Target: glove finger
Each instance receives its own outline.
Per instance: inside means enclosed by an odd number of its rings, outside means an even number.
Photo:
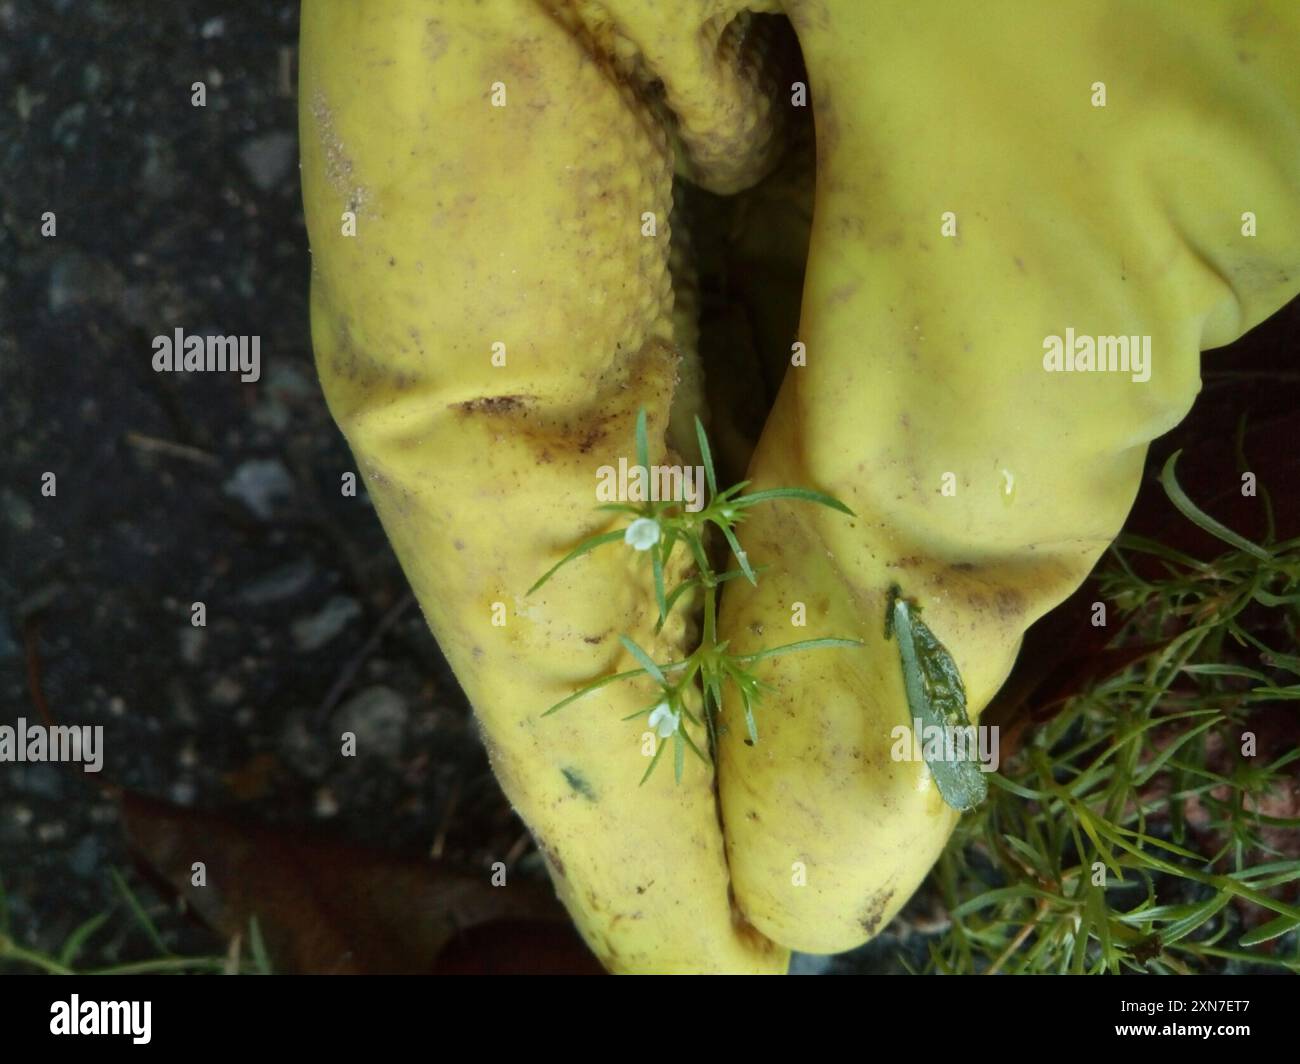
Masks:
[[[786,955],[733,919],[711,773],[695,765],[679,787],[668,767],[640,787],[644,726],[621,719],[652,702],[655,690],[645,683],[608,686],[550,718],[541,712],[584,683],[632,665],[617,637],[626,633],[660,661],[682,657],[689,635],[679,617],[657,638],[646,558],[619,543],[584,556],[530,597],[528,588],[579,540],[612,527],[596,510],[595,471],[630,455],[637,408],[648,411],[652,463],[674,460],[662,442],[678,373],[667,257],[673,151],[643,87],[594,45],[580,21],[519,0],[493,0],[475,5],[308,0],[303,10],[300,95],[305,208],[313,247],[312,328],[318,366],[332,412],[348,439],[380,517],[435,634],[472,703],[502,786],[536,837],[559,893],[595,953],[615,971],[782,971]]]
[[[855,510],[854,518],[799,502],[756,507],[740,537],[753,561],[773,563],[756,588],[737,580],[724,591],[722,633],[737,653],[820,635],[857,637],[865,647],[784,656],[760,662],[760,676],[774,687],[759,709],[757,745],[748,745],[737,705],[728,703],[719,766],[725,833],[737,900],[765,935],[795,949],[831,953],[863,943],[893,916],[929,870],[958,818],[895,730],[912,725],[896,642],[885,637],[886,604],[894,584],[924,609],[923,619],[957,661],[974,719],[1007,675],[1025,628],[1075,589],[1120,528],[1137,489],[1147,443],[1182,419],[1199,389],[1198,351],[1227,343],[1294,296],[1300,280],[1300,70],[1295,63],[1300,18],[1293,4],[1099,6],[1090,2],[981,4],[978,19],[953,19],[950,5],[809,0],[789,4],[810,74],[818,147],[816,208],[800,330],[808,365],[790,368],[750,468],[755,488],[795,485],[831,492]],[[1115,370],[1055,370],[1050,338],[1086,337]],[[1246,232],[1245,211],[1258,215],[1258,232]]]

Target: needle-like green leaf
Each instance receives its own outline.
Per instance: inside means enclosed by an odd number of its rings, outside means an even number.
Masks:
[[[801,488],[776,488],[768,489],[742,496],[734,501],[737,506],[748,507],[764,502],[782,498],[789,498],[812,502],[825,506],[849,516],[857,516],[845,504],[827,494]]]
[[[639,785],[643,785],[647,781],[657,764],[663,752],[667,745],[667,741],[656,738],[656,749],[647,768],[640,781]]]
[[[654,589],[658,612],[658,618],[660,626],[666,619],[668,606],[666,600],[664,581],[664,565],[660,550],[657,543],[651,550]]]
[[[737,660],[748,663],[781,655],[809,650],[827,648],[850,648],[863,646],[862,641],[844,638],[827,637],[796,642],[762,650],[751,654],[737,656]]]
[[[568,705],[601,688],[617,681],[646,674],[644,667],[611,675],[587,685],[574,692],[545,711],[541,716],[545,717],[555,713]]]
[[[717,495],[717,487],[716,476],[707,435],[698,415],[695,419],[696,434],[704,466],[711,499]]]
[[[643,406],[638,412],[635,428],[635,443],[638,462],[642,469],[649,473],[648,443],[646,413]]]
[[[647,673],[661,685],[666,686],[667,680],[660,668],[642,648],[626,635],[620,634],[619,638],[622,643]]]
[[[732,529],[726,523],[718,521],[717,525],[721,530],[747,579],[756,586],[757,578],[748,560],[747,554],[741,547]]]
[[[626,531],[620,529],[597,535],[589,538],[578,545],[549,570],[527,591],[525,595],[530,595],[542,586],[561,568],[568,563],[604,544],[622,539]]]

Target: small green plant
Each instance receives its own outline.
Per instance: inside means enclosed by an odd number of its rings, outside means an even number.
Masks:
[[[1241,753],[1273,715],[1291,715],[1300,696],[1300,658],[1274,645],[1296,646],[1300,618],[1300,539],[1276,541],[1267,493],[1268,532],[1261,547],[1199,510],[1175,479],[1175,453],[1160,474],[1166,493],[1181,514],[1230,548],[1207,562],[1146,539],[1123,535],[1097,578],[1101,596],[1117,605],[1124,621],[1111,645],[1143,648],[1125,669],[1069,700],[991,780],[990,797],[977,812],[961,821],[935,872],[933,881],[947,908],[948,927],[930,943],[928,970],[951,973],[1188,973],[1278,968],[1300,973],[1300,908],[1284,899],[1300,876],[1294,845],[1300,817],[1286,815],[1300,749]],[[1137,554],[1156,559],[1163,574],[1140,576],[1131,559]]]
[[[853,517],[851,509],[829,495],[802,488],[774,488],[743,494],[747,480],[719,492],[707,435],[697,417],[695,424],[708,490],[708,502],[697,512],[688,511],[680,500],[604,504],[597,509],[627,514],[631,519],[625,527],[586,538],[540,578],[527,593],[534,593],[565,565],[603,545],[618,541],[650,557],[658,615],[655,632],[690,592],[703,594],[703,632],[700,644],[684,660],[659,664],[628,635],[619,638],[639,667],[602,678],[583,687],[549,708],[543,716],[553,714],[596,690],[619,681],[649,677],[659,689],[651,704],[624,719],[645,718],[660,740],[641,783],[653,772],[672,737],[676,779],[681,780],[687,749],[706,764],[710,762],[683,722],[707,729],[710,749],[714,748],[725,683],[730,682],[739,695],[750,742],[759,741],[755,709],[766,687],[752,670],[753,664],[766,658],[815,649],[861,646],[860,641],[836,637],[801,641],[742,655],[732,654],[717,636],[717,597],[722,584],[741,577],[755,584],[764,566],[753,567],[735,532],[752,507],[778,499],[795,499],[822,505]],[[669,591],[664,582],[670,559],[679,545],[684,545],[695,563],[695,572]],[[708,541],[710,526],[721,534],[739,567],[719,572],[712,565]],[[637,460],[642,469],[650,469],[645,409],[638,411],[635,434]],[[702,695],[702,714],[693,713],[687,701],[696,690]]]
[[[6,895],[0,882],[0,974],[11,969],[55,975],[223,974],[272,974],[272,968],[256,916],[251,917],[247,934],[248,956],[244,952],[244,935],[235,935],[225,956],[179,956],[167,947],[157,927],[120,872],[114,869],[111,878],[121,900],[156,955],[144,960],[107,966],[81,966],[78,962],[90,942],[110,921],[115,912],[111,907],[85,920],[70,933],[55,954],[24,947],[13,937]]]

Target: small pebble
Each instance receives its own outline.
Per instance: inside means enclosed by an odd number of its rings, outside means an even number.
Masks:
[[[310,779],[318,779],[325,775],[332,763],[332,752],[325,744],[325,738],[318,729],[309,725],[305,711],[295,711],[290,718],[281,736],[281,753],[285,763],[291,765],[298,774]]]
[[[223,486],[225,493],[240,500],[258,517],[268,521],[273,515],[276,503],[293,495],[294,483],[286,467],[277,459],[256,459],[242,462]]]
[[[300,558],[295,562],[274,568],[239,589],[239,597],[250,606],[263,606],[302,594],[316,577],[316,567],[306,558]]]
[[[356,600],[345,596],[332,596],[318,612],[291,624],[291,634],[299,651],[310,652],[321,648],[338,636],[350,622],[362,614],[361,606]]]
[[[117,822],[118,817],[118,807],[113,804],[98,804],[91,807],[89,815],[92,822],[98,824],[105,824]]]
[[[95,874],[103,854],[103,845],[94,835],[86,835],[81,838],[67,856],[66,861],[67,865],[74,874],[83,877],[91,877]]]
[[[5,488],[0,494],[0,507],[10,525],[19,531],[29,531],[35,526],[36,520],[34,511],[30,502],[9,488]],[[37,482],[36,491],[39,491],[39,482]]]
[[[210,700],[219,705],[230,706],[236,704],[244,694],[244,688],[238,681],[228,676],[222,676],[216,680],[209,693]]]
[[[407,701],[396,691],[381,684],[361,691],[342,705],[335,715],[336,735],[349,731],[355,733],[357,740],[357,753],[359,757],[373,756],[394,759],[401,755],[404,744],[404,734],[408,716]]]
[[[61,822],[50,822],[38,826],[36,832],[38,840],[43,843],[55,842],[64,838],[67,832],[66,825]]]
[[[314,805],[315,815],[319,818],[329,818],[335,816],[339,810],[339,805],[331,789],[323,786],[316,791]]]
[[[169,789],[170,800],[177,805],[190,806],[195,800],[197,791],[193,782],[186,780],[179,780]]]
[[[276,131],[250,140],[239,151],[239,157],[255,186],[265,192],[278,186],[289,174],[297,156],[297,138],[290,132]]]

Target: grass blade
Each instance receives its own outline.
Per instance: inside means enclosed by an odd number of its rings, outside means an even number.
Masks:
[[[81,950],[89,939],[105,922],[111,914],[106,911],[92,917],[83,923],[73,931],[65,942],[58,956],[58,963],[65,967],[72,967]]]
[[[1251,947],[1284,935],[1300,925],[1300,920],[1290,916],[1281,916],[1266,923],[1241,936],[1238,944],[1243,947]]]
[[[157,928],[149,917],[121,874],[117,869],[111,869],[111,876],[114,883],[125,900],[133,915],[158,953],[171,957],[173,952],[167,948]]]
[[[1182,452],[1180,448],[1172,454],[1166,462],[1160,475],[1161,482],[1171,501],[1182,514],[1204,531],[1261,561],[1269,561],[1273,558],[1269,552],[1238,534],[1199,509],[1185,493],[1176,479],[1175,464]]]
[[[273,974],[271,962],[260,929],[260,925],[257,918],[255,914],[250,917],[249,928],[249,938],[250,948],[255,965],[256,974],[267,975]]]

